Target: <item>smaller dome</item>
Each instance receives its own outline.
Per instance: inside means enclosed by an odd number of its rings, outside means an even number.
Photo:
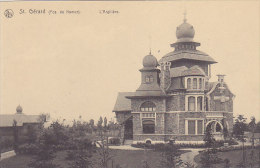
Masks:
[[[177,27],[176,32],[176,36],[179,41],[184,41],[182,40],[188,41],[192,41],[194,37],[195,33],[195,31],[192,25],[186,22],[183,23],[179,26]]]
[[[19,104],[16,109],[17,114],[18,113],[22,113],[23,109]]]
[[[158,63],[156,57],[150,54],[146,56],[143,58],[143,66],[146,67],[152,68],[153,67],[157,67]]]

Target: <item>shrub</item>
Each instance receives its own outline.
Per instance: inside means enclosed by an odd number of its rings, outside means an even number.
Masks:
[[[216,164],[222,162],[222,159],[218,157],[217,152],[214,148],[212,151],[212,148],[211,150],[207,150],[202,153],[200,163],[201,161],[202,166],[205,167],[210,168],[212,164]]]
[[[25,145],[20,145],[18,148],[17,152],[21,154],[38,154],[39,148],[36,144],[23,144]]]
[[[111,137],[113,138],[109,138],[109,143],[113,145],[120,145],[120,139],[117,137]]]
[[[13,148],[14,141],[13,137],[9,137],[5,136],[6,137],[0,137],[0,148],[2,152],[5,151],[6,151]]]

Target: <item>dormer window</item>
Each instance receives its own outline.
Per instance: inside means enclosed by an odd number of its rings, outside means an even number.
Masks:
[[[199,89],[202,89],[202,79],[200,77],[199,82]]]
[[[187,77],[185,78],[186,82],[185,86],[187,89],[188,90],[203,90],[205,89],[204,78],[205,77],[197,76],[190,76],[192,77]]]
[[[193,88],[191,86],[191,79],[189,77],[187,80],[187,88],[189,89]]]
[[[197,89],[197,78],[193,78],[193,89]]]

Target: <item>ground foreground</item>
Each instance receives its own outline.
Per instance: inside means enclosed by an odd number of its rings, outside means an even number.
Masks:
[[[236,150],[232,151],[224,152],[219,152],[218,151],[217,156],[223,160],[228,159],[230,162],[230,166],[231,168],[235,168],[239,167],[239,164],[242,163],[243,159],[243,151],[241,150]],[[245,157],[246,163],[245,167],[252,168],[258,168],[260,167],[259,162],[260,153],[259,148],[257,149],[249,149],[245,150]],[[201,153],[200,155],[195,156],[194,160],[198,165],[199,168],[201,168],[203,167],[200,162]],[[221,168],[225,167],[224,161],[223,163],[212,165],[212,168]]]
[[[112,149],[114,150],[111,150],[112,155],[114,155],[113,159],[113,164],[112,159],[109,163],[109,168],[112,168],[112,164],[115,168],[118,163],[122,168],[140,168],[142,164],[143,161],[146,160],[151,168],[159,168],[160,166],[160,161],[162,157],[161,153],[150,150],[118,150]],[[7,159],[6,159],[0,162],[0,168],[28,168],[27,164],[32,161],[33,156],[29,155],[18,155],[11,158]],[[62,151],[57,153],[55,158],[54,161],[55,164],[59,164],[62,168],[68,168],[70,167],[69,163],[71,162],[65,159],[67,155],[65,151]],[[96,164],[94,167],[98,167],[99,157],[95,154],[94,153],[93,160],[94,160]],[[183,153],[187,151],[182,151],[182,153]]]

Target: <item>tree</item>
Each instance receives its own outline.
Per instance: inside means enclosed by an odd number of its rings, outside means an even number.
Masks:
[[[99,129],[102,128],[103,121],[103,117],[102,119],[101,115],[98,121],[97,125]]]
[[[206,147],[213,147],[213,146],[215,142],[215,140],[212,134],[212,130],[211,127],[207,127],[206,130],[206,131],[203,141],[204,139]]]
[[[107,128],[107,118],[105,116],[104,121],[104,127]]]
[[[17,122],[16,120],[13,120],[13,130],[14,144],[14,149],[16,152],[18,148],[19,138],[18,140],[19,136],[18,133],[19,135],[18,131]]]
[[[260,133],[260,121],[258,122],[257,122],[255,130],[255,133]]]
[[[115,156],[113,154],[112,156],[109,148],[108,145],[108,138],[105,139],[104,135],[103,137],[103,133],[101,130],[101,142],[97,142],[97,143],[99,146],[98,150],[97,148],[97,152],[98,154],[100,159],[98,160],[100,160],[99,163],[101,168],[108,168],[108,164],[110,160]]]
[[[94,127],[94,120],[92,119],[90,119],[89,123],[92,128]]]
[[[38,117],[39,124],[40,122],[40,127],[43,128],[45,122],[47,122],[50,118],[50,114],[47,113],[43,113],[39,115],[41,116]]]
[[[73,168],[92,168],[93,166],[93,164],[91,160],[92,154],[94,151],[95,153],[95,148],[90,140],[85,138],[81,138],[76,140],[76,149],[70,152],[72,152],[73,160],[70,167]],[[68,153],[70,154],[72,153]]]
[[[28,167],[33,168],[58,168],[59,166],[51,162],[55,158],[54,153],[55,152],[53,148],[53,135],[49,129],[45,129],[40,136],[38,146],[38,151],[36,155],[33,157],[35,157],[34,160],[29,163]]]
[[[160,163],[160,167],[167,168],[175,168],[179,167],[182,163],[180,159],[180,154],[177,147],[172,143],[168,143],[170,144],[163,145],[161,151],[162,149],[162,159]]]
[[[238,138],[241,139],[243,137],[244,133],[248,128],[247,124],[246,123],[246,117],[245,119],[243,115],[239,115],[237,118],[236,120],[235,118],[235,123],[233,127],[233,135]]]
[[[249,124],[248,125],[249,130],[252,132],[252,146],[254,146],[254,135],[256,127],[256,122],[255,117],[251,117],[251,120]]]
[[[32,125],[28,125],[28,129],[26,130],[28,130],[27,134],[28,138],[28,142],[31,143],[35,143],[37,139],[37,135],[36,130]]]

